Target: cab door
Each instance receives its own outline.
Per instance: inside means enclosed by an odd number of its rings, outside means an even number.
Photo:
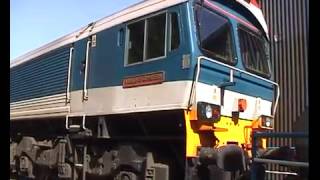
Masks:
[[[70,94],[71,114],[78,115],[76,114],[83,115],[84,113],[84,106],[88,99],[88,85],[87,87],[88,80],[88,76],[90,57],[91,41],[91,37],[87,38],[85,38],[74,43],[73,58],[72,57],[71,70],[71,75]]]

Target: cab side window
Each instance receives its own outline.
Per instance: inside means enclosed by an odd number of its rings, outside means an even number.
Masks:
[[[165,54],[165,38],[166,32],[165,34],[166,26],[166,14],[162,14],[147,19],[147,32],[146,37],[147,35],[146,50],[146,55],[145,59],[150,59],[164,56]]]
[[[180,44],[180,34],[178,22],[178,14],[175,12],[171,13],[170,14],[171,23],[170,26],[171,39],[170,46],[170,51],[172,51],[176,49],[178,49],[178,48]]]
[[[127,25],[126,40],[126,65],[135,64],[158,59],[165,57],[168,51],[172,51],[178,48],[180,44],[180,35],[178,21],[178,14],[174,12],[175,13],[164,13],[166,12],[135,22],[131,23]]]
[[[128,25],[129,42],[128,43],[128,64],[136,63],[142,61],[143,59],[144,45],[145,23],[144,21],[141,21]]]

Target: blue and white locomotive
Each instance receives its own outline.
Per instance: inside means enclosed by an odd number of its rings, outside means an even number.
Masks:
[[[252,145],[252,132],[273,129],[273,122],[279,96],[279,86],[273,82],[269,57],[267,27],[257,0],[146,0],[91,24],[77,31],[17,58],[10,66],[10,121],[11,125],[10,152],[11,178],[52,179],[60,179],[165,180],[225,179],[244,176],[249,170]],[[260,144],[261,149],[266,143],[263,139]]]

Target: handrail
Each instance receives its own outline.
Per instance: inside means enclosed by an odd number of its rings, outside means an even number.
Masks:
[[[196,86],[199,80],[200,70],[201,59],[202,60],[207,60],[207,61],[221,65],[231,69],[230,72],[230,81],[232,80],[233,82],[233,71],[231,70],[239,71],[237,72],[243,73],[248,75],[259,79],[272,84],[276,86],[277,86],[277,94],[272,116],[275,116],[276,111],[280,95],[280,88],[278,84],[277,83],[259,76],[246,71],[240,69],[223,63],[216,60],[214,60],[204,56],[199,56],[197,59],[197,72],[195,82]],[[195,98],[194,95],[193,98]]]
[[[70,48],[69,57],[69,61],[68,72],[67,87],[67,103],[69,103],[71,99],[70,94],[70,82],[71,74],[71,70],[72,56],[74,49],[73,47]]]
[[[257,139],[260,138],[308,138],[309,136],[309,134],[308,133],[300,132],[289,133],[285,132],[273,132],[275,133],[269,132],[253,132],[253,137],[252,156],[252,167],[257,163],[262,163],[275,164],[287,166],[300,167],[307,168],[309,167],[309,163],[307,162],[293,161],[287,160],[280,160],[263,158],[259,158],[255,157],[257,153]],[[251,178],[252,179],[254,180],[256,177],[256,172],[253,167]],[[279,175],[281,173],[280,171]]]
[[[267,132],[254,132],[253,137],[254,138],[262,137],[277,138],[308,138],[309,136],[309,134],[308,133],[300,132],[289,133],[287,132],[271,132],[273,133]]]
[[[85,72],[84,83],[83,94],[84,92],[83,97],[83,99],[86,100],[88,99],[87,81],[88,73],[88,66],[89,56],[89,52],[90,48],[91,40],[88,40],[86,49],[86,53],[85,68]]]
[[[86,115],[84,115],[86,114],[82,115],[82,124],[81,122],[82,128],[83,130],[87,130],[86,126],[85,125],[86,119]],[[66,115],[65,124],[65,129],[68,130],[70,129],[69,122],[69,115]]]
[[[253,161],[257,163],[269,163],[282,165],[287,166],[304,167],[309,167],[309,163],[307,162],[297,162],[293,161],[277,160],[270,159],[258,158],[253,158]]]

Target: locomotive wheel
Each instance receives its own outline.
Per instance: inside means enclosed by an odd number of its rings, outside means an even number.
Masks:
[[[121,171],[116,175],[114,176],[113,180],[136,180],[140,179],[137,174],[134,173],[129,171]]]

